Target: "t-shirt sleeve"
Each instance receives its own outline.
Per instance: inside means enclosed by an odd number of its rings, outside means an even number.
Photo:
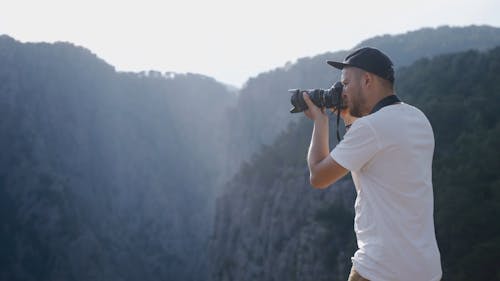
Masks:
[[[352,126],[349,131],[345,134],[344,139],[331,151],[330,155],[335,161],[345,168],[351,171],[358,171],[375,155],[380,148],[380,145],[374,130],[369,123],[362,119],[358,119]]]

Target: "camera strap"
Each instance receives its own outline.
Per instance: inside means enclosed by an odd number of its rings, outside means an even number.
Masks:
[[[393,104],[401,102],[401,101],[395,94],[388,96],[379,101],[374,107],[370,113],[371,114],[375,113],[376,112],[382,108],[386,106],[393,105]]]
[[[340,142],[341,138],[340,137],[339,129],[340,119],[340,111],[338,108],[337,113],[337,119],[336,134],[338,142]]]

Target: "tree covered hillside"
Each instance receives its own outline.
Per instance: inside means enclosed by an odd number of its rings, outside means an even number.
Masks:
[[[219,168],[224,155],[221,121],[226,108],[234,102],[235,96],[214,79],[200,75],[151,72],[145,73],[120,73],[86,49],[66,43],[46,44],[21,43],[7,36],[0,36],[0,177],[0,280],[198,280],[205,275],[199,264],[206,259],[203,255],[213,213],[213,203],[222,172]]]
[[[443,280],[466,280],[499,279],[500,241],[500,226],[497,222],[500,215],[500,114],[500,47],[487,51],[470,51],[420,60],[410,66],[398,70],[396,81],[397,94],[406,102],[422,109],[432,124],[436,141],[433,171],[435,202],[435,223],[444,272]],[[346,280],[350,264],[349,258],[356,249],[353,228],[353,204],[354,188],[349,176],[323,192],[309,187],[306,153],[311,133],[311,122],[303,116],[300,122],[295,122],[270,146],[263,146],[251,161],[247,162],[228,185],[226,196],[219,198],[214,236],[211,241],[211,251],[215,258],[212,263],[212,280]],[[331,122],[331,141],[334,137],[333,122]]]
[[[500,104],[500,47],[484,52],[472,51],[454,55],[444,55],[431,60],[421,60],[409,68],[402,69],[398,76],[398,92],[404,100],[421,108],[429,118],[435,132],[436,144],[433,169],[433,176],[435,195],[435,220],[437,237],[442,256],[445,280],[475,280],[500,278],[498,263],[500,259],[500,225],[498,221],[500,214],[500,140],[500,112],[498,108]]]

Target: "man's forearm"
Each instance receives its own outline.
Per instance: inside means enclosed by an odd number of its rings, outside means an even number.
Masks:
[[[320,162],[326,157],[328,156],[329,152],[329,124],[327,118],[319,118],[314,121],[314,126],[310,145],[308,153],[308,164],[310,172],[313,172],[314,166]]]

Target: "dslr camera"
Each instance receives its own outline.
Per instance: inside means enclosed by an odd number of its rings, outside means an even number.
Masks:
[[[306,90],[294,89],[287,90],[292,94],[291,99],[291,103],[294,107],[289,111],[292,113],[298,113],[308,109],[302,94],[304,92],[308,93],[311,100],[315,105],[321,108],[325,107],[328,108],[333,108],[336,110],[345,109],[346,107],[343,102],[342,97],[343,86],[341,82],[337,82],[329,89],[310,89]]]

